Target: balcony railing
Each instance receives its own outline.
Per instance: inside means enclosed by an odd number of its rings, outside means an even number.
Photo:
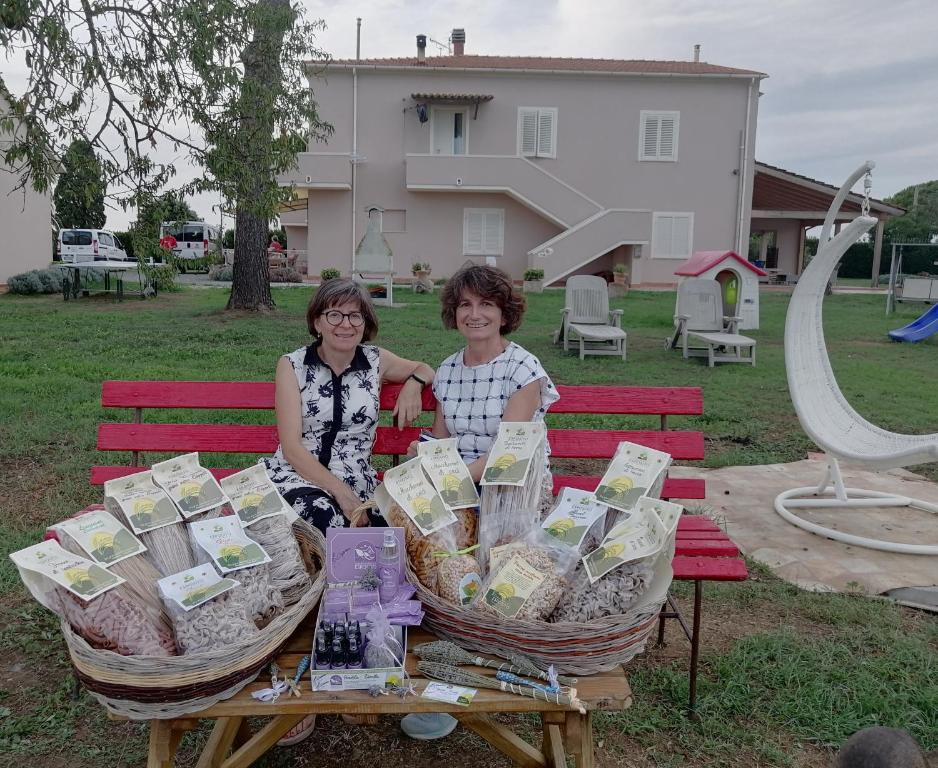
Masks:
[[[351,165],[349,153],[314,153],[308,152],[298,154],[296,168],[278,176],[278,183],[283,186],[293,184],[298,187],[347,190],[351,189]]]

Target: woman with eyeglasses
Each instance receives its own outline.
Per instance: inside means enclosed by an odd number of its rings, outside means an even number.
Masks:
[[[434,369],[423,363],[404,359],[369,342],[377,335],[378,322],[370,297],[365,289],[350,279],[341,278],[325,281],[313,297],[307,311],[307,324],[314,342],[280,358],[276,372],[276,414],[280,445],[273,456],[262,460],[272,481],[298,514],[323,532],[330,527],[385,525],[381,516],[354,516],[355,510],[373,494],[378,479],[370,461],[379,413],[379,397],[381,382],[404,383],[392,415],[398,427],[409,425],[421,412],[421,390],[433,381]]]

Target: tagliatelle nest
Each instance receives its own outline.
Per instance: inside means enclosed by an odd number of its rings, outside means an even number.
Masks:
[[[393,503],[385,516],[390,526],[405,528],[405,546],[410,564],[422,584],[432,591],[436,592],[436,574],[442,558],[435,557],[436,552],[449,552],[464,549],[476,543],[478,523],[476,513],[471,509],[454,510],[457,522],[428,536],[424,536],[399,505]]]

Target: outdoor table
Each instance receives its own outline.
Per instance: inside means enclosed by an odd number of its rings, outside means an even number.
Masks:
[[[125,271],[136,270],[141,288],[139,294],[142,300],[145,296],[145,290],[149,285],[156,294],[156,288],[150,284],[141,271],[139,262],[133,261],[90,261],[92,262],[68,263],[63,262],[56,265],[63,271],[63,298],[67,301],[71,298],[77,299],[83,291],[86,295],[90,292],[81,288],[81,279],[82,271],[97,270],[104,272],[104,287],[103,292],[111,292],[111,275],[114,274],[115,292],[118,301],[122,301],[124,294],[123,280]]]
[[[147,768],[170,768],[184,733],[197,727],[201,718],[216,721],[197,763],[198,768],[246,768],[272,748],[281,737],[308,714],[350,714],[374,718],[379,715],[403,715],[415,712],[447,712],[519,765],[566,767],[566,753],[574,757],[576,768],[593,768],[592,710],[626,710],[631,704],[631,690],[621,666],[613,671],[579,678],[576,693],[588,709],[585,715],[560,705],[481,687],[468,707],[437,702],[419,696],[429,681],[416,673],[417,658],[409,653],[406,667],[417,693],[403,699],[393,694],[372,697],[368,691],[311,692],[308,672],[301,683],[302,696],[281,695],[275,702],[264,703],[252,698],[251,693],[271,685],[266,671],[232,698],[177,720],[151,720]],[[540,748],[531,745],[488,715],[500,712],[541,713],[543,738]],[[276,661],[285,674],[292,674],[299,662],[311,650],[314,618],[310,618],[295,632]],[[423,628],[409,631],[408,648],[437,639]],[[265,716],[274,718],[252,733],[247,718]],[[494,677],[493,669],[466,666],[468,670]]]

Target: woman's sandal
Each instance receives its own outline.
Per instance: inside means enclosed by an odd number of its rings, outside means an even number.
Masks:
[[[308,738],[314,732],[317,714],[313,714],[306,717],[290,729],[277,743],[277,747],[285,747],[294,745]]]

